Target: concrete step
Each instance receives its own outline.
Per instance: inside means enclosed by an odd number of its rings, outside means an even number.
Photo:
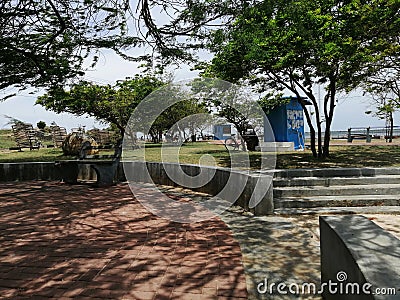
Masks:
[[[358,177],[362,176],[367,177],[372,177],[382,175],[400,175],[400,167],[391,167],[389,168],[331,168],[309,169],[290,169],[276,170],[273,172],[275,178],[280,178],[313,177],[325,177],[323,178],[332,177]],[[266,172],[271,172],[269,171],[261,171],[261,173]]]
[[[312,186],[324,186],[351,185],[362,185],[385,184],[400,184],[400,175],[379,175],[372,177],[364,177],[366,176],[358,177],[337,177],[327,178],[313,177],[291,178],[275,178],[273,182],[273,187],[283,187]]]
[[[400,168],[335,168],[331,169],[279,170],[274,171],[273,188],[275,212],[281,214],[338,213],[351,213],[385,211],[389,213],[400,213]]]
[[[400,194],[400,184],[371,184],[367,186],[365,185],[332,186],[309,186],[301,187],[303,186],[291,187],[274,187],[273,192],[275,198],[300,197],[323,196],[340,196],[363,195],[393,195]]]
[[[335,196],[323,196],[301,197],[296,197],[274,198],[274,205],[275,209],[284,208],[301,208],[334,207],[344,207],[367,206],[400,206],[400,194],[394,195],[379,194],[377,195],[369,195]]]
[[[361,207],[328,207],[306,208],[279,208],[274,210],[274,214],[281,215],[317,215],[340,214],[396,214],[400,215],[400,206],[365,206]]]

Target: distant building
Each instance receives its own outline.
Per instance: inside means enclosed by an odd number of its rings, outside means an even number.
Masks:
[[[222,125],[214,125],[213,132],[215,141],[216,140],[225,140],[230,137],[232,136],[232,126],[229,124],[226,124]]]

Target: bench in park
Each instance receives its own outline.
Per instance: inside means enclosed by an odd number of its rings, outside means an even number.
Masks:
[[[17,147],[13,147],[9,149],[12,150],[17,150],[22,151],[22,148],[28,148],[31,150],[40,148],[41,144],[32,125],[33,124],[28,124],[20,122],[19,122],[12,125],[12,129],[15,141],[17,145]]]
[[[109,186],[114,184],[122,151],[122,143],[118,141],[113,155],[87,155],[88,151],[93,149],[89,142],[82,144],[79,156],[79,159],[58,161],[55,163],[61,174],[62,180],[67,183],[74,184],[78,182],[78,176],[82,165],[89,165],[96,173],[97,177],[96,186]]]
[[[58,126],[59,125],[51,125],[50,127],[52,136],[52,140],[54,144],[54,146],[58,148],[62,147],[62,145],[67,136],[67,133],[66,128]]]

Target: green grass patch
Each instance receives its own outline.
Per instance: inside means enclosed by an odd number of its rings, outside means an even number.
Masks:
[[[12,134],[11,130],[0,130],[0,149],[7,149],[11,147],[16,147],[17,145],[12,135]]]
[[[310,150],[281,153],[277,154],[276,161],[276,168],[280,169],[307,168],[359,167],[400,167],[400,147],[395,145],[370,145],[357,145],[353,146],[331,146],[331,155],[328,159],[321,160],[314,158]],[[212,165],[211,161],[203,156],[207,154],[213,157],[218,165],[222,167],[231,167],[231,158],[223,145],[215,145],[202,142],[184,144],[179,150],[179,162],[183,163]],[[148,161],[161,161],[161,144],[154,145],[146,145],[145,159]],[[268,153],[250,152],[250,169],[259,169],[261,162],[261,156],[268,159],[272,154]],[[165,152],[163,156],[163,161],[177,162],[176,148],[172,147],[164,147],[162,152]],[[143,156],[143,149],[132,151],[132,157],[126,157],[136,159]],[[235,153],[237,161],[240,161],[240,155],[244,158],[248,153],[239,152]]]
[[[38,150],[33,150],[25,149],[21,152],[17,151],[0,151],[0,163],[11,162],[49,162],[59,160],[72,159],[75,157],[68,156],[64,156],[61,149],[53,148],[42,148]]]
[[[302,151],[282,153],[277,154],[276,163],[276,169],[311,168],[355,167],[400,167],[400,147],[395,145],[352,145],[348,146],[331,146],[331,157],[321,161],[313,157],[310,151]],[[146,144],[146,147],[138,150],[124,151],[124,159],[136,159],[145,157],[146,161],[160,162],[161,160],[171,162],[177,162],[189,164],[214,165],[214,161],[218,166],[225,167],[231,167],[231,158],[223,145],[210,144],[206,142],[198,142],[185,144],[180,147],[164,147],[160,144]],[[0,162],[52,161],[74,158],[69,156],[64,156],[61,149],[49,148],[41,148],[43,149],[29,151],[27,148],[22,152],[4,150],[0,151]],[[272,154],[253,152],[247,153],[238,151],[235,155],[235,161],[241,162],[248,154],[250,158],[250,169],[259,169],[262,156],[267,159]],[[100,154],[112,154],[112,150],[106,153],[100,152]],[[161,152],[163,152],[163,159],[161,159]]]

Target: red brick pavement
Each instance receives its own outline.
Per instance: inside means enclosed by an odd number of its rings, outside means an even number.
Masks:
[[[227,227],[218,217],[196,224],[178,224],[152,215],[134,199],[127,185],[123,184],[107,188],[94,188],[88,185],[69,185],[53,182],[24,182],[20,183],[0,183],[0,299],[48,298],[61,299],[75,298],[80,299],[224,299],[247,298],[245,279],[240,248]]]

